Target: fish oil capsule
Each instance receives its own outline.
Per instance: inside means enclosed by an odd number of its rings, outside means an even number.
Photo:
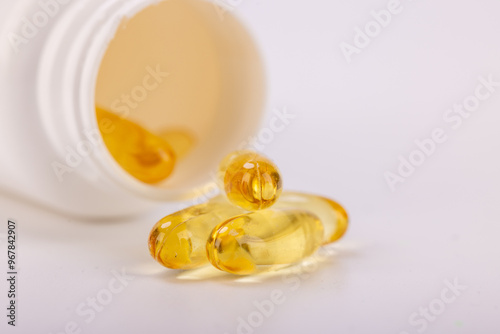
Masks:
[[[314,195],[295,192],[284,191],[272,209],[287,209],[292,208],[300,210],[305,210],[313,213],[319,218],[323,225],[325,234],[323,242],[325,244],[331,243],[337,241],[344,235],[347,230],[349,221],[348,215],[346,211],[341,205],[334,201],[325,197]]]
[[[104,141],[110,153],[120,166],[132,176],[141,181],[150,184],[158,183],[166,179],[172,172],[174,168],[176,159],[174,152],[166,141],[155,135],[134,122],[124,119],[113,113],[98,107],[97,106],[96,111],[100,131]]]
[[[215,226],[220,223],[232,217],[244,213],[245,211],[228,203],[222,195],[206,203],[194,206],[188,208],[172,214],[160,220],[153,228],[150,234],[148,243],[150,252],[154,259],[164,266],[173,269],[192,269],[208,263],[206,252],[206,244],[208,237]]]
[[[208,261],[205,250],[206,242],[215,226],[231,218],[248,212],[229,203],[222,194],[208,202],[179,211],[164,218],[155,225],[150,234],[149,241],[149,249],[152,256],[160,263],[166,267],[174,269],[190,269],[205,265]],[[342,206],[331,200],[320,196],[291,192],[283,192],[273,209],[289,210],[291,209],[305,211],[312,213],[321,221],[324,232],[322,238],[321,245],[338,240],[346,231],[348,224],[348,216]],[[274,220],[267,224],[275,224]]]
[[[190,132],[186,130],[180,129],[175,130],[173,129],[161,131],[158,135],[168,143],[174,152],[177,158],[180,159],[186,156],[193,148],[195,146],[196,140],[195,136]]]
[[[238,216],[230,219],[223,223],[216,226],[209,238],[207,244],[207,254],[211,263],[220,270],[239,275],[246,275],[255,273],[260,269],[295,263],[314,253],[323,244],[324,234],[323,226],[317,216],[307,211],[297,210],[286,210],[268,209]]]
[[[221,163],[219,167],[218,177],[220,185],[230,202],[249,211],[255,211],[268,208],[274,204],[279,197],[282,191],[282,177],[277,167],[272,161],[261,155],[255,152],[243,150],[235,152],[228,155]]]

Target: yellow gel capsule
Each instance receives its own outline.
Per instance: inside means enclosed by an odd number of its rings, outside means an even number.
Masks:
[[[176,130],[170,129],[172,130],[166,130],[159,133],[159,137],[165,140],[170,146],[178,159],[182,158],[188,154],[193,148],[196,142],[195,136],[190,132],[186,130]]]
[[[160,220],[151,231],[149,239],[149,249],[152,256],[160,263],[168,268],[179,269],[192,269],[203,265],[208,262],[205,248],[207,240],[215,226],[233,217],[248,213],[242,209],[232,205],[221,195],[206,203],[188,208],[170,215]],[[319,218],[322,224],[324,232],[321,243],[324,244],[338,240],[346,231],[348,224],[348,217],[344,208],[334,201],[320,196],[291,192],[284,192],[273,208],[287,210],[292,209],[310,212]],[[269,223],[274,224],[274,220]]]
[[[132,176],[141,181],[150,184],[158,183],[166,179],[172,172],[174,168],[176,159],[173,151],[166,141],[155,135],[134,122],[124,119],[113,113],[98,107],[97,106],[96,111],[100,131],[104,141],[110,153],[120,166]]]
[[[348,215],[346,211],[341,205],[334,201],[325,197],[314,195],[295,192],[285,191],[273,207],[273,209],[287,209],[291,208],[308,211],[317,215],[324,227],[325,234],[323,242],[325,244],[331,243],[337,241],[344,235],[347,230],[349,221]]]
[[[273,266],[291,264],[299,261],[312,254],[322,245],[324,237],[323,225],[317,216],[307,211],[297,210],[283,210],[270,209],[237,216],[215,227],[207,243],[207,252],[210,262],[220,270],[239,275],[246,275],[255,273],[261,269],[272,269]]]
[[[198,267],[207,263],[206,244],[208,237],[215,226],[220,223],[232,217],[244,213],[245,211],[227,202],[223,197],[220,196],[206,203],[194,206],[188,208],[172,214],[160,220],[153,228],[150,234],[148,244],[150,252],[154,259],[164,266],[173,269],[190,269]]]
[[[271,161],[265,157],[255,152],[249,151],[237,151],[227,156],[220,165],[218,174],[219,182],[227,197],[233,204],[250,211],[255,211],[268,208],[274,204],[279,197],[282,191],[282,177],[276,165]]]

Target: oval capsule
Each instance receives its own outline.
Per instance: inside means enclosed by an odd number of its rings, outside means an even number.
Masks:
[[[274,209],[289,209],[291,208],[308,211],[318,216],[323,225],[325,233],[323,243],[326,244],[334,242],[342,238],[348,229],[349,221],[348,214],[342,205],[328,198],[322,196],[286,191],[281,196],[273,208]]]
[[[226,220],[234,216],[244,213],[245,211],[230,204],[222,197],[218,197],[206,203],[190,207],[167,216],[160,220],[153,228],[150,234],[148,244],[150,252],[154,259],[164,266],[173,269],[192,269],[207,264],[206,245],[208,237],[215,226],[221,222]]]
[[[158,136],[150,132],[141,126],[129,120],[122,118],[111,112],[101,108],[97,107],[96,112],[99,128],[104,142],[109,152],[120,166],[131,175],[144,183],[153,184],[159,183],[169,177],[173,171],[175,165],[176,159],[174,152],[168,143]]]
[[[151,231],[149,239],[149,250],[154,259],[166,267],[174,269],[192,269],[208,263],[206,250],[207,240],[217,225],[233,218],[248,214],[248,212],[229,203],[224,196],[220,195],[206,203],[188,208],[167,216],[158,222]],[[296,220],[288,225],[282,214],[272,214],[271,211],[279,211],[288,212],[292,210],[300,212],[295,218],[309,220],[313,217],[321,222],[322,233],[319,244],[324,244],[336,241],[343,236],[348,226],[348,215],[342,206],[327,198],[319,196],[292,192],[284,192],[272,210],[259,211],[263,216],[252,216],[254,220],[259,222],[259,230],[273,229],[276,241],[280,241],[277,237],[289,238],[287,235],[291,228],[297,224]],[[282,264],[292,260],[287,253],[290,249],[278,249],[273,246],[271,251],[265,254],[269,263],[282,262]],[[302,247],[301,243],[294,243],[290,246]],[[318,238],[314,238],[311,245],[315,246]],[[263,258],[258,266],[264,265]]]
[[[215,227],[207,242],[207,254],[212,265],[223,271],[239,275],[247,275],[255,273],[264,268],[269,269],[275,266],[295,263],[314,253],[323,244],[324,234],[323,226],[317,216],[307,211],[299,210],[285,210],[270,209],[241,215],[230,219]]]
[[[225,193],[229,201],[242,208],[249,211],[256,211],[268,208],[274,204],[279,197],[282,191],[282,178],[278,167],[269,159],[253,151],[244,150],[230,153],[221,163],[218,171],[220,186]]]
[[[174,152],[178,160],[186,156],[192,151],[196,144],[197,140],[194,134],[186,129],[168,129],[159,132],[158,136],[167,142]]]

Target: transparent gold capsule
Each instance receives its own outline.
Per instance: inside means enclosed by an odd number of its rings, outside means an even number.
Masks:
[[[344,236],[348,228],[349,219],[346,210],[338,203],[332,200],[322,196],[307,194],[296,192],[285,191],[272,209],[287,209],[292,208],[300,210],[305,210],[314,213],[320,220],[323,224],[325,232],[325,236],[323,242],[325,244],[335,242]]]
[[[207,243],[207,253],[210,261],[216,268],[233,274],[244,275],[252,274],[263,268],[271,268],[275,266],[295,263],[314,253],[323,244],[324,234],[323,225],[317,216],[307,211],[299,210],[289,210],[269,209],[242,215],[232,218],[216,227],[211,234]]]
[[[232,203],[249,211],[255,211],[268,208],[274,204],[279,197],[282,191],[282,178],[278,168],[271,160],[255,152],[249,151],[238,151],[228,155],[220,165],[218,174],[221,186],[227,197]]]
[[[181,129],[170,129],[159,132],[158,136],[165,140],[170,146],[176,155],[177,159],[180,159],[184,157],[192,150],[196,143],[196,138],[192,133],[187,130]]]
[[[289,241],[295,239],[292,232],[297,223],[286,223],[290,217],[279,213],[275,214],[267,213],[272,211],[300,213],[295,216],[298,220],[302,219],[306,220],[317,219],[321,222],[321,235],[314,234],[307,242],[310,247],[317,248],[317,244],[321,245],[335,241],[344,235],[348,225],[348,217],[344,208],[334,201],[320,196],[291,192],[284,192],[272,209],[258,211],[264,215],[249,217],[262,224],[261,228],[275,233],[274,242],[288,244],[288,248],[276,248],[272,246],[270,252],[264,253],[267,257],[267,265],[262,256],[254,261],[251,254],[245,254],[246,246],[237,249],[238,253],[227,261],[228,251],[224,247],[226,257],[218,268],[225,270],[227,262],[231,262],[230,268],[240,268],[240,273],[248,273],[262,266],[269,266],[269,263],[288,263],[293,259],[302,259],[298,255],[303,244]],[[206,203],[194,206],[167,216],[158,222],[152,229],[149,239],[149,249],[152,256],[160,263],[168,268],[179,269],[191,269],[207,264],[207,241],[214,228],[220,224],[249,213],[242,209],[232,205],[221,195]],[[251,234],[246,237],[241,236],[240,241],[253,239]],[[261,244],[265,250],[268,246],[263,240]],[[319,234],[320,227],[313,229]],[[304,248],[307,254],[311,248]],[[255,229],[244,232],[253,232]]]
[[[218,197],[206,203],[194,206],[188,208],[172,214],[160,220],[153,228],[150,234],[148,243],[150,252],[154,259],[164,266],[173,269],[191,269],[202,265],[207,264],[206,245],[207,240],[213,228],[221,222],[245,212],[240,208],[234,206],[228,202],[222,197]]]
[[[96,113],[100,131],[104,141],[110,153],[120,166],[132,176],[141,181],[150,184],[158,183],[166,179],[172,172],[174,168],[176,160],[174,152],[166,141],[133,122],[120,117],[113,113],[98,107],[96,107]]]

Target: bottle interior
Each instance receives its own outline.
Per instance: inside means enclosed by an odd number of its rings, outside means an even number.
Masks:
[[[252,40],[241,23],[228,13],[223,14],[211,3],[199,0],[167,0],[148,7],[130,18],[124,18],[104,54],[98,73],[95,94],[95,105],[139,125],[151,133],[168,141],[176,155],[175,167],[170,177],[152,186],[170,188],[191,187],[202,182],[216,167],[219,160],[230,151],[239,147],[257,129],[263,108],[264,89],[262,67],[258,53]],[[123,147],[132,140],[133,134],[123,141]],[[115,159],[123,167],[123,161]]]

